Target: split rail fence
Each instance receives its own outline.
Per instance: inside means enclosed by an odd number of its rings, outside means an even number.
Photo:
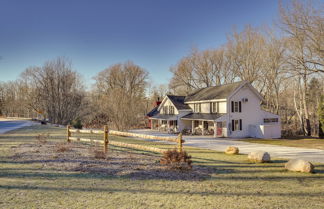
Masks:
[[[111,140],[110,141],[109,136],[114,135],[116,136],[133,137],[145,139],[151,139],[155,140],[173,142],[177,143],[178,152],[183,150],[183,143],[185,142],[182,138],[182,133],[181,133],[176,137],[169,137],[157,136],[141,134],[126,132],[117,131],[113,130],[109,130],[107,125],[105,125],[103,130],[88,130],[76,129],[72,129],[71,126],[67,126],[67,141],[69,142],[73,141],[88,142],[102,143],[104,152],[107,153],[108,151],[109,145],[135,149],[149,151],[159,153],[163,153],[167,151],[167,150],[155,147],[136,144],[132,144]],[[85,138],[78,137],[74,137],[73,138],[72,133],[76,133],[97,134],[102,134],[102,140]]]

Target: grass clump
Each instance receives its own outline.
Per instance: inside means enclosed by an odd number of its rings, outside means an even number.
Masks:
[[[55,148],[56,152],[66,152],[71,151],[71,147],[70,144],[66,143],[57,143],[56,145],[55,143]]]
[[[94,157],[97,159],[106,159],[106,157],[107,157],[105,152],[101,150],[96,149],[92,152],[94,152]]]
[[[46,134],[39,134],[35,137],[38,142],[38,143],[43,144],[47,143],[48,137],[49,139],[49,134],[48,133]]]
[[[169,165],[167,166],[171,169],[182,170],[188,170],[192,169],[192,165],[191,156],[186,153],[188,152],[182,151],[178,151],[175,149],[171,150],[169,150],[165,152],[164,152],[163,156],[160,161],[160,164],[165,165]]]

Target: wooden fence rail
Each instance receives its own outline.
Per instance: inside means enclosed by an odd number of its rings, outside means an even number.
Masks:
[[[107,153],[109,144],[122,147],[131,148],[148,151],[160,153],[164,153],[166,150],[154,147],[147,146],[135,144],[131,144],[120,142],[109,140],[109,135],[124,136],[141,138],[145,139],[149,139],[165,141],[173,142],[177,143],[179,152],[183,149],[182,145],[185,141],[182,138],[182,133],[181,133],[176,137],[168,137],[156,136],[148,135],[133,133],[117,131],[112,130],[108,130],[108,126],[104,126],[104,130],[85,130],[71,129],[71,126],[67,126],[67,140],[68,142],[75,141],[92,142],[99,143],[103,143],[104,145],[104,152]],[[78,133],[99,134],[103,134],[103,140],[91,139],[76,137],[72,137],[72,133]]]

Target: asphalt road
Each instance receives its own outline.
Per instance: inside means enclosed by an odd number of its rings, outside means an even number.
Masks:
[[[8,121],[0,121],[0,134],[6,133],[6,132],[17,129],[22,127],[31,125],[32,123],[31,121],[23,120],[10,120]]]

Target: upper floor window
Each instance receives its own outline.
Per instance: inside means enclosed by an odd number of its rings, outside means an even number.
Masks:
[[[163,108],[163,112],[162,110],[163,114],[174,114],[175,110],[174,111],[174,106],[168,105],[170,106],[164,106]]]
[[[241,101],[237,102],[233,101],[231,103],[231,108],[232,112],[242,112],[242,108]]]
[[[219,102],[211,102],[210,105],[210,113],[215,113],[219,112]]]
[[[168,106],[164,106],[163,109],[163,114],[168,114]]]
[[[194,112],[199,113],[197,112],[201,112],[201,104],[199,103],[195,104],[194,105]]]
[[[169,106],[169,114],[172,114],[173,116],[174,112],[174,107],[173,106]]]

